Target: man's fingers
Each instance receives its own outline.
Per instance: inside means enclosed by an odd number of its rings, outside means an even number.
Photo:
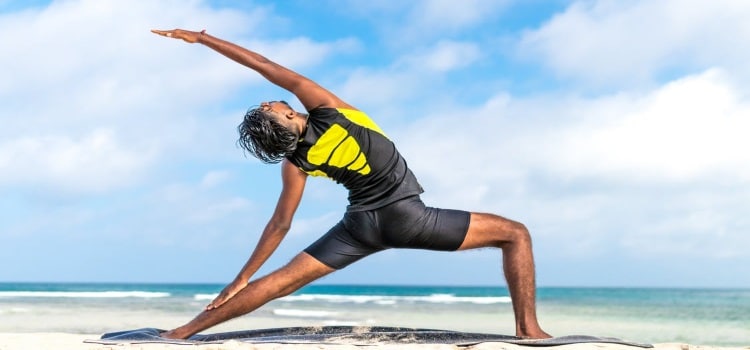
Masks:
[[[206,305],[206,310],[211,310],[215,309],[219,307],[224,303],[222,302],[220,303],[212,303],[207,306]]]
[[[229,284],[225,289],[220,292],[218,296],[211,301],[205,308],[206,311],[209,311],[218,308],[232,298],[248,284],[237,287],[233,284]]]
[[[219,296],[206,306],[205,310],[210,310],[215,309],[222,305],[226,300],[227,298],[224,296]]]
[[[173,31],[171,30],[160,30],[152,29],[151,32],[156,34],[168,37],[172,37],[173,35]]]

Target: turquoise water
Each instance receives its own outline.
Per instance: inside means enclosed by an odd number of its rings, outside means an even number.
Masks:
[[[537,302],[540,321],[547,331],[556,335],[585,334],[616,337],[636,341],[657,343],[672,342],[726,346],[750,346],[750,289],[662,289],[640,288],[539,288]],[[513,334],[513,313],[507,289],[503,287],[379,286],[345,285],[311,285],[292,295],[273,302],[229,325],[225,329],[311,325],[383,325],[448,329]],[[96,334],[112,330],[148,327],[168,328],[188,321],[224,287],[218,284],[20,283],[0,283],[0,332],[54,331]]]

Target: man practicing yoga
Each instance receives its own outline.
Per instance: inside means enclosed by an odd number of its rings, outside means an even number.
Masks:
[[[296,112],[284,101],[265,102],[247,112],[238,128],[240,135],[238,143],[247,151],[265,163],[281,163],[281,177],[283,185],[275,210],[249,259],[233,281],[195,318],[185,325],[164,333],[164,337],[185,338],[225,321],[248,313],[274,299],[288,295],[311,282],[369,255],[390,248],[410,248],[451,251],[488,247],[496,247],[502,250],[504,274],[511,294],[517,336],[528,338],[549,338],[537,322],[535,304],[535,272],[530,235],[524,225],[496,215],[426,207],[418,196],[424,191],[394,145],[368,116],[309,79],[276,63],[257,53],[205,33],[177,29],[173,30],[151,30],[156,34],[193,43],[200,43],[235,61],[256,71],[272,83],[294,93],[308,113]],[[319,239],[292,259],[287,265],[263,277],[250,281],[252,277],[276,249],[289,230],[296,210],[300,202],[308,175],[327,177],[347,187],[349,204],[342,220]]]

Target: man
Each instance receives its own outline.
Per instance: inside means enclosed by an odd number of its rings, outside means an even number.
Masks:
[[[274,212],[249,259],[233,281],[192,321],[162,335],[171,338],[185,338],[217,324],[250,312],[272,300],[289,294],[309,283],[368,255],[389,248],[414,248],[451,251],[488,247],[502,248],[504,273],[510,290],[516,323],[516,336],[530,338],[548,338],[536,319],[534,266],[530,234],[522,224],[495,215],[426,207],[419,198],[423,190],[394,145],[368,116],[309,79],[274,62],[257,53],[205,33],[176,29],[172,30],[151,30],[156,34],[193,43],[200,43],[237,62],[254,70],[271,82],[293,93],[309,113],[296,112],[284,101],[265,102],[248,111],[238,129],[240,133],[239,145],[265,163],[281,163],[282,190]],[[254,274],[276,249],[290,228],[293,216],[300,202],[308,175],[329,177],[349,189],[349,205],[343,219],[321,238],[295,257],[285,266],[261,278],[249,281]]]

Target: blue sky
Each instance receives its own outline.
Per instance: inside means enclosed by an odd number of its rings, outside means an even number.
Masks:
[[[750,287],[750,234],[750,65],[750,3],[743,1],[533,1],[315,1],[115,1],[73,0],[48,2],[0,1],[0,30],[3,34],[0,88],[0,281],[226,282],[232,279],[249,255],[274,206],[280,186],[279,169],[246,157],[235,145],[237,125],[247,107],[268,99],[285,99],[300,107],[291,95],[208,49],[152,35],[149,28],[203,30],[257,51],[312,78],[373,117],[397,144],[425,188],[424,200],[430,205],[496,213],[526,223],[534,238],[539,286],[623,286]],[[457,253],[392,250],[378,254],[323,279],[323,283],[502,285],[499,250],[485,250]],[[311,177],[291,232],[260,273],[279,267],[338,221],[346,204],[346,192],[331,181]]]

